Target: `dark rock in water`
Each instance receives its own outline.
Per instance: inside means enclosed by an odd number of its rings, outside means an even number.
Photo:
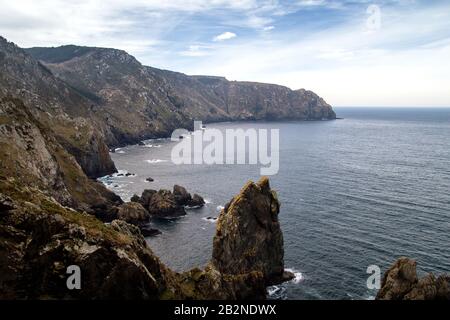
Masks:
[[[141,224],[146,222],[151,218],[148,212],[140,203],[134,202],[128,202],[130,203],[125,203],[118,207],[117,218],[119,219],[135,225]]]
[[[188,203],[187,205],[191,207],[203,207],[205,204],[205,202],[203,198],[197,194],[194,194],[192,197],[192,198]]]
[[[148,182],[152,182],[155,180],[153,178],[149,177],[145,180]]]
[[[176,203],[182,206],[186,206],[195,208],[202,207],[205,203],[204,199],[200,196],[198,194],[194,194],[194,196],[190,196],[192,195],[183,187],[178,185],[174,185],[173,192],[175,199]]]
[[[383,277],[380,289],[376,297],[377,300],[450,300],[450,275],[442,275],[437,278],[431,273],[419,279],[417,276],[416,267],[416,261],[403,256],[397,260],[386,272]]]
[[[161,234],[161,231],[157,229],[151,227],[147,225],[140,227],[140,230],[143,236],[146,237],[152,237]]]
[[[170,219],[177,218],[186,215],[185,208],[176,203],[175,196],[168,190],[160,190],[151,196],[147,209],[151,215],[159,218]]]
[[[123,177],[125,175],[121,173],[120,173],[116,175],[118,176],[116,177]]]
[[[126,177],[133,176],[135,175],[132,173],[126,173],[125,175]]]
[[[278,219],[280,205],[275,191],[271,190],[268,179],[264,176],[258,183],[248,182],[241,191],[220,214],[217,225],[217,229],[213,244],[213,253],[212,264],[221,272],[225,274],[243,274],[247,272],[256,271],[261,273],[266,285],[279,283],[294,276],[284,272],[284,256],[283,237]]]
[[[145,146],[146,145],[143,141],[139,141],[138,144],[140,146]]]
[[[176,203],[180,205],[188,205],[189,203],[192,199],[191,194],[187,192],[187,190],[183,187],[178,185],[174,185],[173,189],[173,193]]]

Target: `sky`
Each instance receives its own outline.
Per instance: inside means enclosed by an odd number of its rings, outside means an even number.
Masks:
[[[321,0],[298,0],[294,1],[274,0],[126,0],[76,0],[0,0],[0,35],[22,47],[67,45],[71,44],[124,49],[145,65],[192,74],[225,76],[229,80],[255,81],[280,84],[295,89],[303,88],[314,91],[334,106],[450,106],[450,1],[388,0],[349,0],[343,1]]]

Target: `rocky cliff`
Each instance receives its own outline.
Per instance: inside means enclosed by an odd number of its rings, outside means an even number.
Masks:
[[[436,276],[431,273],[421,278],[418,277],[416,267],[417,265],[415,260],[404,257],[397,260],[386,272],[383,277],[380,290],[375,298],[379,300],[450,300],[450,275],[442,275]]]
[[[267,281],[283,273],[283,248],[281,231],[276,220],[278,205],[266,179],[261,180],[258,184],[250,183],[232,200],[231,208],[222,212],[214,245],[215,255],[205,269],[196,269],[183,273],[175,273],[162,264],[147,245],[138,228],[117,219],[106,225],[91,215],[65,207],[49,195],[36,188],[20,186],[12,178],[0,182],[0,298],[7,299],[257,299],[265,298]],[[82,290],[68,290],[66,285],[67,269],[69,265],[78,265],[82,271]],[[230,221],[236,219],[254,226],[261,223],[261,219],[271,218],[265,225],[255,230],[244,229],[240,231],[233,229],[227,232],[225,228],[231,228]],[[234,254],[227,252],[227,242],[239,244],[239,251]],[[266,245],[255,252],[255,245],[262,239],[266,239]],[[217,252],[227,253],[229,260],[225,264]],[[240,252],[254,253],[239,257]],[[216,240],[227,234],[226,240]],[[277,277],[277,283],[283,280]]]
[[[32,48],[26,50],[54,74],[79,92],[92,99],[95,104],[94,109],[98,116],[108,114],[104,120],[107,124],[107,140],[109,144],[129,143],[147,137],[166,135],[175,128],[182,127],[190,128],[193,119],[207,122],[230,120],[310,120],[335,119],[336,115],[327,103],[311,91],[301,90],[293,91],[286,87],[269,84],[231,81],[218,77],[190,76],[180,73],[143,66],[135,58],[120,50],[71,46],[65,46],[56,48]]]
[[[92,179],[116,171],[108,151],[110,147],[152,137],[167,136],[174,128],[191,126],[194,119],[209,121],[246,119],[276,119],[271,115],[278,107],[282,118],[312,119],[335,118],[331,108],[313,93],[295,93],[286,88],[259,84],[242,84],[243,89],[230,89],[240,85],[223,80],[219,88],[200,77],[193,77],[143,66],[134,58],[120,50],[69,46],[55,49],[29,49],[29,53],[0,37],[0,298],[38,299],[57,298],[100,299],[104,298],[151,299],[199,298],[234,299],[264,298],[266,284],[284,281],[282,235],[277,221],[278,203],[266,180],[257,184],[249,183],[222,214],[219,222],[220,228],[214,242],[214,256],[206,268],[193,270],[180,274],[167,269],[147,246],[138,228],[116,218],[136,223],[147,219],[151,210],[136,204],[124,204],[120,198]],[[85,280],[82,290],[68,291],[65,283],[67,265],[80,265]],[[195,195],[189,199],[178,186],[172,194],[161,198],[175,203],[186,200],[188,205],[202,205],[202,199]],[[233,244],[242,257],[220,247]],[[232,221],[238,221],[241,230],[233,229]],[[255,247],[263,239],[268,246]],[[247,226],[254,226],[258,232],[252,231]]]

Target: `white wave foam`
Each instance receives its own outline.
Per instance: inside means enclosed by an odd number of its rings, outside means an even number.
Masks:
[[[206,205],[207,204],[211,204],[212,202],[212,201],[208,199],[204,199]]]
[[[291,282],[295,284],[297,284],[304,280],[304,277],[302,273],[294,269],[288,268],[286,268],[286,271],[290,272],[294,274],[294,278],[289,282]]]
[[[150,160],[146,160],[147,163],[153,164],[158,163],[166,162],[169,160],[156,159],[152,159]]]
[[[217,206],[216,210],[218,211],[222,211],[224,208],[224,206],[220,205],[218,206]]]

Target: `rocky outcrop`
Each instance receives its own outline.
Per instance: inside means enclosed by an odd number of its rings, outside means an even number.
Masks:
[[[125,203],[118,207],[117,218],[131,224],[137,225],[141,225],[146,223],[150,220],[150,215],[146,209],[139,203],[135,202],[128,202],[130,203]]]
[[[177,218],[186,215],[186,213],[183,206],[179,205],[176,201],[173,193],[168,190],[159,190],[158,192],[154,193],[149,202],[147,209],[150,215],[158,218],[169,219]]]
[[[203,207],[205,204],[205,200],[200,195],[196,194],[194,194],[191,199],[187,204],[187,206],[194,208],[196,208]]]
[[[203,198],[197,194],[192,195],[183,187],[178,185],[174,185],[173,190],[173,194],[175,198],[176,203],[181,206],[196,207],[200,207],[204,206],[205,202]]]
[[[141,197],[134,195],[131,199],[132,202],[140,203],[149,213],[153,217],[165,219],[174,219],[186,215],[185,207],[190,207],[197,208],[202,207],[205,203],[204,199],[195,193],[193,197],[184,187],[178,185],[174,185],[173,192],[166,190],[159,190],[159,191],[148,189],[144,190]]]
[[[278,218],[280,206],[276,192],[271,190],[268,178],[264,177],[258,183],[248,182],[237,196],[232,199],[222,211],[218,219],[216,233],[213,244],[212,265],[222,273],[234,275],[256,271],[261,273],[267,285],[281,282],[294,276],[284,270],[284,259],[283,237]]]
[[[1,189],[10,195],[0,194],[0,299],[189,299],[265,299],[267,279],[282,271],[282,261],[274,261],[282,258],[283,254],[274,251],[282,249],[278,241],[272,241],[276,226],[272,230],[265,228],[246,234],[223,230],[232,226],[227,224],[227,213],[221,215],[221,229],[216,233],[243,236],[242,249],[248,242],[249,250],[259,239],[268,239],[268,245],[277,245],[270,251],[275,257],[267,264],[255,256],[250,259],[255,263],[254,268],[242,261],[249,258],[236,255],[228,255],[235,260],[237,268],[221,265],[215,258],[203,269],[195,269],[182,273],[175,273],[162,264],[149,248],[138,228],[121,220],[115,220],[108,224],[103,223],[91,215],[73,210],[62,206],[55,200],[36,188],[25,188],[10,181],[0,180]],[[244,219],[251,224],[256,217],[265,215],[268,208],[263,203],[274,201],[273,195],[268,186],[268,182],[264,180],[254,186],[259,190],[254,193],[245,191],[247,187],[234,199],[240,203],[231,204],[234,209],[226,212],[232,216],[240,205]],[[81,269],[81,290],[70,290],[67,286],[67,267],[76,265]],[[244,198],[251,203],[256,212],[245,211]],[[214,243],[215,250],[219,250],[218,246],[229,244],[225,241]],[[269,209],[273,214],[276,210]],[[262,252],[270,249],[266,247]]]
[[[431,273],[419,279],[417,275],[416,266],[416,261],[405,257],[402,257],[397,260],[386,272],[383,277],[380,290],[375,298],[379,300],[450,300],[450,275],[441,275],[437,277]]]

